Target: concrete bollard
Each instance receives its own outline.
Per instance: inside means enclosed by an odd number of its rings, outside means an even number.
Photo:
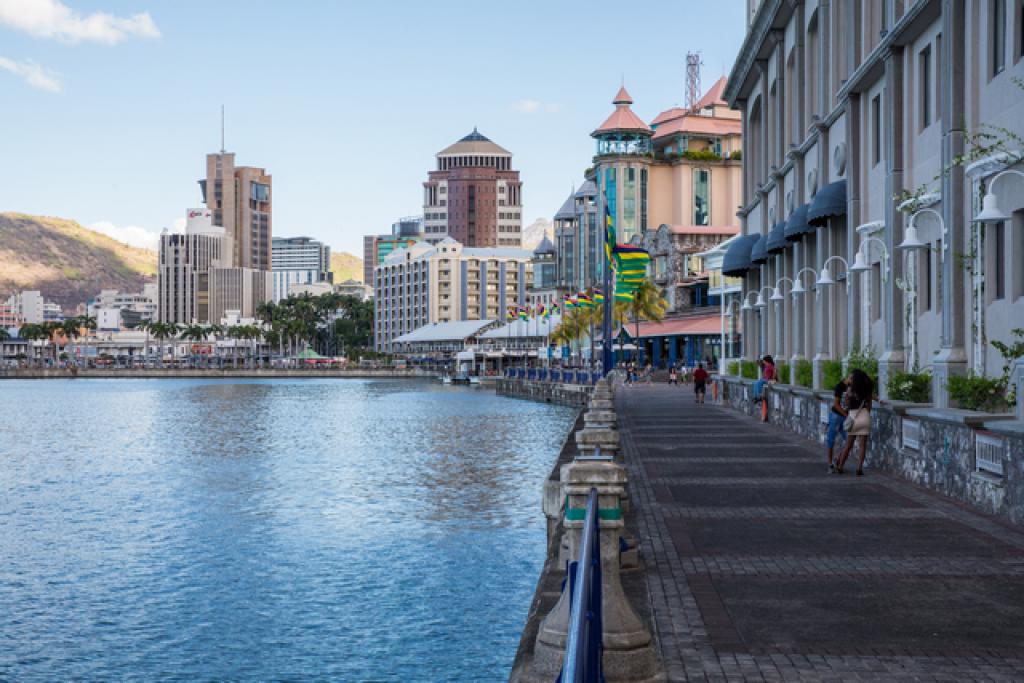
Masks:
[[[606,681],[659,681],[657,662],[650,634],[626,598],[620,582],[620,537],[623,532],[621,501],[627,482],[626,469],[607,457],[591,458],[582,457],[562,467],[560,476],[566,496],[565,525],[569,539],[569,552],[574,559],[578,556],[587,497],[592,487],[597,489],[600,520],[601,567],[602,577],[603,664]],[[570,611],[570,597],[567,589],[562,592],[557,604],[541,623],[535,645],[531,676],[536,680],[554,680],[561,669],[566,644]]]

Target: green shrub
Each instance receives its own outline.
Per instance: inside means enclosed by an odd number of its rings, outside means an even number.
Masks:
[[[824,388],[831,389],[837,385],[844,377],[842,362],[838,360],[826,360],[821,363]]]
[[[870,346],[863,349],[855,348],[850,352],[847,361],[848,372],[858,368],[868,374],[874,384],[876,393],[879,387],[878,370],[878,359],[873,347]],[[835,386],[834,382],[826,386]]]
[[[808,388],[811,388],[813,384],[813,366],[811,361],[807,360],[799,360],[796,366],[796,383],[801,386]]]
[[[916,373],[896,372],[887,379],[887,392],[889,399],[894,400],[908,401],[918,403],[928,403],[931,399],[931,374],[927,372]]]
[[[790,367],[788,363],[783,362],[779,362],[776,366],[778,382],[789,384],[790,382]]]
[[[723,158],[712,150],[687,150],[682,152],[681,156],[689,160],[700,161],[719,161]]]
[[[734,150],[730,155],[729,159],[736,160],[742,160],[742,150]]]
[[[741,375],[743,378],[757,380],[760,375],[759,368],[756,362],[745,360],[741,364]]]
[[[998,412],[1008,409],[1007,392],[1008,386],[1006,381],[1002,378],[993,378],[971,374],[964,376],[952,376],[947,379],[946,387],[950,394],[950,398],[961,408],[969,410],[988,412]]]
[[[731,376],[739,376],[740,366],[739,361],[731,361],[727,363],[726,370],[727,374]]]

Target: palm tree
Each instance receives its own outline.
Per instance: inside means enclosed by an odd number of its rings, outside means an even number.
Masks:
[[[204,342],[211,333],[210,327],[194,323],[189,325],[184,326],[181,332],[181,337],[190,340],[196,344]],[[196,365],[196,354],[191,352],[190,356],[193,367]]]
[[[639,327],[641,319],[657,323],[663,319],[669,303],[663,297],[659,288],[649,279],[645,279],[635,291],[633,299],[629,301],[616,301],[616,308],[621,308],[621,312],[617,311],[616,315],[624,322],[631,318],[635,324],[636,335],[633,340],[637,347],[637,355],[639,362],[644,361],[640,354],[640,346]]]
[[[26,323],[20,327],[18,335],[21,338],[29,342],[49,339],[51,335],[49,330],[44,324]],[[43,354],[40,352],[40,361]]]
[[[182,328],[176,323],[172,322],[158,322],[149,324],[149,330],[152,334],[160,342],[159,365],[162,369],[164,366],[164,347],[163,343],[166,339],[176,337]]]

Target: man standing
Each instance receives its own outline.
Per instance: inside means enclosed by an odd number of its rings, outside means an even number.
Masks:
[[[697,404],[703,405],[706,393],[706,383],[709,377],[709,375],[705,369],[702,362],[693,373],[694,388],[695,394],[695,399]]]

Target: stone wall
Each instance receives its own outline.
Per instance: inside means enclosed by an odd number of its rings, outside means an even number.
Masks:
[[[928,405],[894,401],[875,404],[872,413],[872,430],[866,462],[868,466],[891,471],[908,480],[986,513],[999,516],[1015,523],[1024,523],[1024,421],[1014,420],[1012,415],[996,415],[956,409],[938,409]],[[832,391],[818,391],[781,384],[766,386],[767,421],[824,445]],[[715,376],[713,388],[719,403],[756,419],[760,418],[761,406],[753,401],[753,381],[729,376]]]
[[[581,407],[585,406],[593,390],[593,386],[555,383],[517,379],[503,378],[497,381],[496,390],[498,394],[544,402]]]

